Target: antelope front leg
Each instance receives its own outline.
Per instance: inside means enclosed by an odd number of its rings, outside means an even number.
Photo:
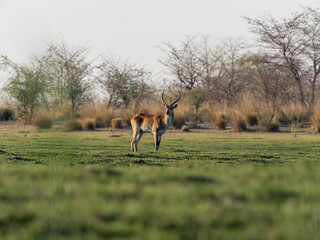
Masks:
[[[137,151],[137,142],[136,144],[137,140],[137,136],[139,132],[140,131],[135,131],[134,130],[133,135],[131,142],[131,151]]]
[[[158,136],[158,149],[160,146],[162,136],[160,133]]]
[[[154,133],[155,149],[156,152],[159,148],[158,136],[157,133]]]

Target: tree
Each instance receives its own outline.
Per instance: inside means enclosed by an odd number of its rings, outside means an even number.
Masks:
[[[289,19],[278,20],[270,16],[262,18],[253,19],[247,18],[248,22],[251,27],[251,31],[256,34],[263,49],[267,50],[267,54],[271,56],[274,62],[281,64],[289,69],[294,79],[299,91],[300,99],[301,104],[306,105],[306,92],[306,83],[309,82],[310,90],[309,106],[312,107],[315,101],[315,91],[317,83],[319,79],[320,69],[320,16],[319,9],[314,9],[306,8],[302,12],[294,13]]]
[[[187,39],[181,42],[181,46],[177,47],[169,43],[163,43],[164,46],[160,48],[166,55],[164,58],[159,60],[168,70],[168,74],[172,76],[183,86],[187,89],[190,90],[200,81],[200,77],[202,73],[202,68],[201,63],[199,59],[199,49],[196,41],[196,37],[187,37]]]
[[[306,74],[305,75],[310,85],[310,107],[313,107],[315,103],[315,98],[316,88],[319,80],[320,68],[320,10],[318,7],[317,9],[305,8],[303,12],[303,23],[300,27],[304,37],[304,46],[305,50],[303,54],[305,57],[304,63],[307,64],[306,69]]]
[[[233,102],[240,93],[244,90],[246,86],[249,82],[248,79],[249,79],[247,66],[245,61],[243,61],[243,57],[246,49],[246,46],[244,42],[238,39],[229,39],[221,43],[223,44],[219,48],[219,61],[221,68],[220,80],[219,78],[221,93],[223,94],[223,98],[229,103]]]
[[[198,113],[199,109],[203,103],[206,98],[206,95],[204,90],[198,87],[197,88],[193,88],[193,89],[189,91],[189,95],[190,103],[195,107],[196,113],[195,125],[197,128],[198,117]]]
[[[133,102],[136,108],[142,100],[146,98],[150,97],[153,91],[151,86],[147,83],[150,79],[150,73],[143,68],[136,67],[136,64],[130,63],[129,61],[121,62],[120,60],[110,59],[103,59],[103,61],[98,67],[99,71],[98,80],[101,85],[108,94],[109,100],[108,98],[107,108],[112,107],[110,106],[128,108],[129,104]]]
[[[222,77],[223,73],[223,69],[220,63],[221,53],[219,50],[219,45],[213,43],[211,38],[207,36],[203,37],[201,42],[200,42],[198,51],[199,53],[198,57],[201,65],[201,72],[199,84],[202,86],[206,93],[208,99],[220,102],[223,100],[223,96],[221,82]]]
[[[82,105],[90,100],[90,93],[93,83],[92,79],[93,67],[92,62],[87,60],[88,54],[88,50],[82,47],[74,48],[69,47],[64,43],[54,45],[50,45],[45,55],[45,71],[48,81],[48,85],[50,93],[47,99],[47,103],[48,107],[54,110],[62,107],[66,107],[70,110],[72,114],[76,113]]]
[[[45,94],[47,85],[45,75],[43,71],[43,66],[41,62],[37,63],[33,62],[28,66],[15,63],[9,59],[5,56],[1,56],[1,63],[2,69],[8,73],[8,82],[4,89],[10,96],[16,100],[18,109],[22,118],[26,120],[32,119],[33,115],[35,109],[41,106],[41,103]]]
[[[274,64],[269,60],[268,56],[261,56],[257,54],[252,54],[247,57],[246,60],[251,66],[251,79],[252,81],[250,91],[255,99],[257,99],[261,102],[266,104],[271,110],[271,115],[268,121],[269,124],[273,119],[277,110],[282,103],[286,103],[287,99],[287,94],[291,95],[290,100],[294,99],[291,93],[290,72],[286,67],[279,65]]]

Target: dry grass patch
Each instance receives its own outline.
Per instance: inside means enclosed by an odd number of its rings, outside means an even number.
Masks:
[[[120,118],[115,118],[111,120],[111,127],[114,128],[122,128],[122,119]]]
[[[34,126],[35,126],[41,129],[51,129],[53,124],[53,121],[51,117],[44,115],[39,115],[35,117],[32,122]]]

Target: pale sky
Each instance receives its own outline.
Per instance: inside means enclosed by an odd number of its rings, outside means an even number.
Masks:
[[[300,6],[313,7],[319,6],[319,1],[303,0],[224,0],[217,1],[211,0],[82,0],[0,0],[0,53],[5,55],[17,62],[24,62],[34,55],[41,54],[47,47],[46,43],[55,43],[63,39],[70,45],[82,46],[86,44],[91,50],[91,55],[95,57],[100,53],[111,54],[124,58],[129,58],[155,72],[160,71],[161,67],[158,59],[163,55],[157,46],[164,42],[169,41],[175,45],[187,35],[208,35],[218,39],[233,37],[251,38],[246,20],[242,16],[255,17],[265,14],[270,14],[276,17],[287,17],[293,12],[299,10]]]

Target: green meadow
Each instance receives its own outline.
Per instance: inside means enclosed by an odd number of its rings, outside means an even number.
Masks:
[[[31,239],[164,239],[243,239],[247,240],[252,239],[320,239],[320,135],[307,132],[299,132],[295,135],[288,133],[232,133],[224,131],[218,133],[208,130],[195,130],[189,133],[184,133],[170,130],[163,136],[159,151],[155,153],[152,134],[144,135],[138,146],[139,152],[135,153],[130,151],[131,130],[120,130],[112,132],[103,131],[61,132],[55,130],[43,131],[30,128],[0,130],[0,239],[10,240]]]

